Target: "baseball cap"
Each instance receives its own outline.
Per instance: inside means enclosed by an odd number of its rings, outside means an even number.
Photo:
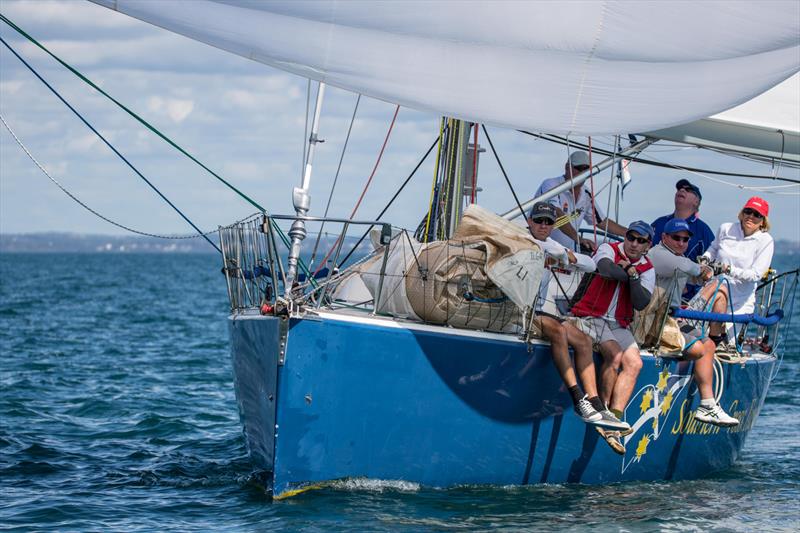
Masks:
[[[668,234],[673,234],[682,231],[686,231],[691,237],[693,234],[689,225],[685,219],[673,218],[666,223],[662,232]]]
[[[530,212],[530,218],[535,218],[546,217],[555,222],[557,218],[557,214],[555,208],[550,204],[546,202],[536,202],[533,206]]]
[[[589,155],[584,151],[574,151],[569,157],[568,162],[572,167],[577,168],[583,166],[590,167],[590,162]]]
[[[628,226],[628,232],[634,232],[647,237],[652,241],[654,236],[654,231],[651,225],[646,222],[640,220],[632,223]]]
[[[695,194],[698,198],[698,199],[702,200],[702,195],[699,188],[695,185],[690,182],[686,179],[681,179],[675,184],[676,190],[683,188],[687,188]]]
[[[767,201],[759,197],[755,196],[749,199],[743,208],[750,208],[758,212],[763,216],[768,216],[769,210],[769,206]]]

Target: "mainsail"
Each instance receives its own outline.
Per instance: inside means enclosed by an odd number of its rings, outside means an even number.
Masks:
[[[99,4],[216,47],[315,80],[408,107],[487,124],[527,130],[579,134],[625,133],[651,131],[697,120],[737,106],[789,78],[800,69],[800,18],[796,1],[729,2],[630,2],[625,0],[557,2],[475,2],[451,0],[350,2],[324,1],[187,0],[160,2],[138,0],[91,0]]]

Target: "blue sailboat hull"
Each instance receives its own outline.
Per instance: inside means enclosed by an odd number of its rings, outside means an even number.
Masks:
[[[763,403],[775,363],[775,357],[750,358],[743,364],[724,364],[722,406],[742,423],[736,429],[722,429],[696,422],[691,413],[700,402],[688,362],[643,355],[644,366],[624,417],[636,431],[626,439],[626,455],[615,455],[593,428],[579,420],[552,362],[548,344],[528,345],[512,337],[425,326],[411,327],[383,319],[341,319],[316,315],[290,319],[285,362],[279,364],[280,318],[238,315],[230,320],[235,387],[248,448],[255,467],[264,472],[276,497],[303,484],[349,477],[406,480],[439,487],[463,484],[604,483],[620,481],[697,478],[734,463]]]

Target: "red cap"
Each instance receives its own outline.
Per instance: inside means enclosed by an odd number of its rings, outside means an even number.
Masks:
[[[769,204],[763,199],[759,197],[755,196],[750,198],[744,206],[744,208],[750,208],[758,212],[763,216],[768,216],[769,210]]]

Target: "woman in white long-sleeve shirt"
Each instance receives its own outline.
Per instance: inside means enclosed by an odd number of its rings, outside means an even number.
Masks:
[[[774,242],[768,232],[770,225],[768,220],[769,204],[760,197],[751,197],[739,213],[738,222],[722,224],[712,245],[702,256],[711,261],[723,264],[728,283],[723,282],[717,291],[717,283],[714,279],[706,285],[700,293],[707,302],[717,292],[712,310],[718,313],[729,313],[732,306],[734,314],[753,312],[756,288],[758,282],[770,268],[774,249]],[[718,344],[726,339],[723,330],[722,324],[712,323],[710,328],[711,338]]]

